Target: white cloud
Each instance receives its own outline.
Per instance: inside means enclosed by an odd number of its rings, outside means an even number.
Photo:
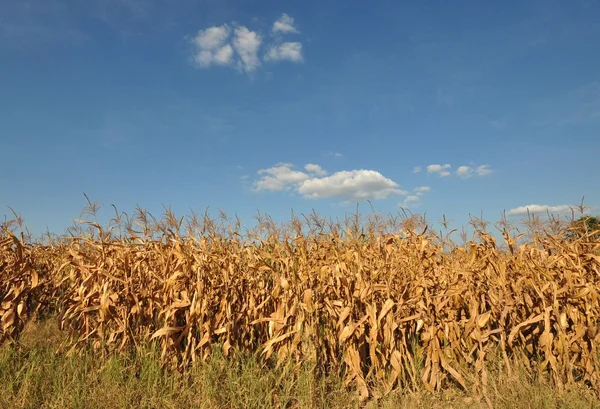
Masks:
[[[337,157],[343,157],[343,154],[339,153],[334,153],[334,156]]]
[[[227,65],[231,63],[233,55],[233,48],[228,44],[218,49],[214,54],[214,61],[218,64],[223,65]]]
[[[429,192],[431,187],[426,186],[422,186],[414,189],[411,195],[406,196],[403,202],[398,205],[404,208],[417,207],[424,193]]]
[[[441,173],[451,168],[450,164],[439,165],[441,164],[433,164],[427,166],[427,172],[430,173]]]
[[[473,170],[471,167],[467,166],[459,166],[459,167],[456,172],[457,175],[462,178],[468,178],[472,176]]]
[[[212,26],[200,31],[190,40],[194,47],[192,59],[199,68],[208,68],[212,66],[232,66],[248,74],[252,74],[262,65],[262,61],[275,62],[288,61],[299,63],[303,61],[303,46],[301,42],[282,42],[281,37],[276,35],[271,44],[267,44],[263,47],[263,38],[259,32],[252,30],[245,26],[233,23],[217,26]],[[299,33],[294,24],[294,19],[287,14],[283,14],[273,25],[272,33]],[[261,53],[262,59],[258,56],[262,47],[267,49],[266,53]]]
[[[200,48],[209,50],[213,50],[220,47],[225,43],[229,36],[230,30],[227,24],[220,26],[214,26],[204,30],[200,30],[194,40],[194,41]]]
[[[292,169],[292,165],[288,163],[281,163],[272,168],[260,170],[258,174],[262,176],[254,185],[256,191],[271,190],[271,191],[294,190],[301,194],[304,199],[316,199],[337,198],[346,200],[384,199],[392,195],[403,195],[407,193],[400,189],[398,184],[374,170],[354,170],[337,172],[329,176],[321,177],[325,172],[319,165],[311,164],[306,165],[305,169],[312,174],[297,171]]]
[[[556,206],[542,205],[530,204],[532,205],[523,206],[515,208],[509,210],[507,214],[510,215],[526,215],[528,211],[531,213],[539,214],[540,213],[562,213],[567,212],[571,210],[571,205],[560,205]]]
[[[235,29],[232,41],[230,43],[231,29],[226,23],[220,26],[215,26],[199,31],[192,41],[196,48],[194,56],[194,60],[199,67],[203,68],[207,68],[213,65],[220,65],[222,66],[231,65],[235,62],[240,69],[248,73],[253,72],[260,64],[258,53],[262,40],[259,34],[243,26],[238,27]]]
[[[304,167],[307,172],[315,174],[319,176],[323,176],[327,174],[327,172],[318,165],[314,164],[308,164]]]
[[[254,71],[260,65],[260,61],[258,57],[258,53],[262,40],[258,33],[250,30],[244,26],[242,26],[235,29],[235,36],[233,40],[233,46],[239,56],[241,61],[238,62],[238,66],[246,72],[249,73]]]
[[[476,168],[476,173],[480,176],[484,176],[489,174],[493,172],[492,171],[489,167],[489,165],[481,165]]]
[[[420,200],[421,199],[420,196],[414,195],[408,195],[400,205],[400,207],[407,208],[412,207],[417,204]]]
[[[488,164],[474,167],[463,165],[458,167],[455,173],[458,176],[464,179],[469,178],[476,174],[478,176],[485,176],[493,172]],[[426,167],[427,173],[435,173],[442,177],[447,177],[451,175],[450,170],[452,165],[448,164],[431,164]],[[416,173],[420,171],[420,167],[415,167],[412,172]]]
[[[284,13],[279,19],[274,22],[272,30],[274,34],[280,32],[285,34],[292,33],[298,33],[298,30],[294,26],[294,19],[290,16]]]
[[[290,188],[295,185],[309,178],[309,176],[305,173],[291,169],[293,165],[288,163],[281,163],[269,169],[258,170],[259,175],[264,175],[255,184],[255,190],[259,191],[266,190],[279,191]]]
[[[286,60],[294,62],[299,62],[303,61],[302,50],[302,44],[299,42],[285,42],[281,44],[277,44],[272,46],[264,57],[265,61],[281,61]]]
[[[398,188],[398,184],[380,174],[379,172],[371,170],[353,170],[337,172],[330,176],[322,178],[314,178],[305,180],[298,188],[299,193],[305,198],[315,199],[326,198],[341,198],[349,200],[379,199],[383,199],[395,194],[404,194],[406,193]]]
[[[221,26],[214,26],[204,30],[199,31],[193,41],[196,47],[196,51],[194,57],[194,61],[201,67],[205,68],[214,64],[221,65],[228,65],[232,62],[233,50],[231,46],[227,42],[230,35],[230,30],[229,25],[225,24]]]

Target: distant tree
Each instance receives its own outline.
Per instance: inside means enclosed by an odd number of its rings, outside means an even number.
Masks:
[[[576,239],[588,235],[593,240],[600,240],[600,217],[594,216],[585,216],[571,222],[566,236],[570,239]]]

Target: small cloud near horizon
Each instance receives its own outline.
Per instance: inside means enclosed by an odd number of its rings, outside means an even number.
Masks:
[[[511,209],[507,212],[507,215],[512,216],[522,215],[526,215],[529,213],[536,214],[545,213],[561,213],[570,212],[574,206],[570,205],[558,205],[554,206],[548,205],[540,205],[532,204],[530,205],[522,206]]]
[[[414,207],[418,207],[418,204],[421,200],[423,195],[431,190],[429,186],[422,186],[414,189],[410,195],[406,196],[403,202],[399,204],[400,207],[407,208]]]
[[[474,166],[460,165],[454,173],[462,179],[467,179],[473,176],[485,176],[490,174],[493,172],[489,164]],[[426,172],[430,174],[436,174],[443,178],[451,176],[451,164],[430,164],[425,167]],[[415,166],[412,173],[420,173],[422,170],[422,166]]]
[[[305,199],[340,199],[347,201],[372,199],[376,200],[385,199],[393,195],[407,195],[406,191],[400,189],[397,183],[376,171],[363,169],[357,170],[339,171],[327,176],[327,172],[318,165],[314,164],[307,164],[304,168],[306,172],[294,170],[291,163],[280,163],[270,168],[258,170],[259,179],[254,182],[254,192],[269,191],[292,191],[298,193]]]

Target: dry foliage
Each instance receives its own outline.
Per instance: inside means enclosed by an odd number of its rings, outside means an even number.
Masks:
[[[423,219],[413,216],[396,219],[374,216],[363,222],[358,216],[335,224],[312,215],[279,227],[268,218],[260,219],[256,229],[241,235],[240,223],[218,223],[205,216],[179,220],[168,208],[160,221],[139,208],[134,218],[117,214],[105,229],[96,221],[80,221],[71,231],[72,237],[52,240],[46,245],[29,243],[6,223],[0,234],[0,342],[18,342],[18,334],[28,320],[36,314],[58,313],[62,328],[68,332],[70,351],[75,352],[84,344],[103,350],[121,350],[154,340],[160,344],[164,364],[182,367],[196,360],[208,360],[213,345],[220,345],[227,356],[237,350],[258,351],[275,362],[315,363],[315,371],[339,372],[365,399],[400,387],[436,391],[451,383],[485,396],[490,358],[500,356],[504,371],[523,366],[532,373],[549,373],[558,387],[582,381],[600,390],[598,342],[599,322],[600,243],[585,235],[575,240],[566,240],[566,230],[552,223],[545,227],[540,225],[525,243],[506,223],[501,228],[505,243],[501,249],[480,219],[473,219],[474,235],[460,247],[446,236],[428,229]],[[97,210],[90,202],[90,214]]]

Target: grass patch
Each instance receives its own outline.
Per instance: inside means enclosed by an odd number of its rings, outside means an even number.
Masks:
[[[356,394],[345,389],[341,380],[333,377],[315,377],[309,365],[295,367],[290,363],[277,369],[269,369],[252,355],[241,355],[228,360],[216,348],[209,362],[195,364],[182,373],[161,369],[159,353],[150,347],[117,355],[101,357],[86,349],[71,357],[56,352],[63,337],[54,319],[38,323],[30,323],[21,336],[19,346],[4,344],[0,349],[0,408],[88,409],[101,408],[293,408],[360,408]],[[585,408],[600,407],[600,403],[589,388],[579,384],[559,391],[543,379],[531,380],[522,372],[511,376],[490,374],[488,400],[494,408],[528,408],[535,409],[558,408]],[[379,400],[367,402],[364,406],[368,408],[487,408],[488,404],[483,399],[479,401],[459,390],[451,388],[437,395],[422,391],[414,393],[398,390]]]

